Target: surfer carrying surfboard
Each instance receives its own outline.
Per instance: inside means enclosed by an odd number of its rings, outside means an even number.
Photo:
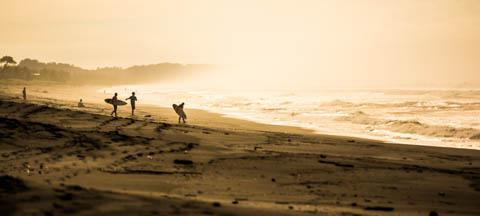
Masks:
[[[117,96],[119,94],[115,93],[111,101],[113,102],[111,103],[113,106],[113,110],[111,114],[112,117],[113,115],[114,113],[116,118],[117,116],[117,99],[118,101]]]
[[[172,105],[174,110],[177,114],[179,116],[178,121],[178,123],[180,123],[182,119],[184,124],[185,123],[187,122],[185,120],[187,117],[183,109],[184,108],[184,103],[178,104],[180,105],[174,104]]]
[[[121,100],[117,99],[117,94],[116,92],[112,98],[108,98],[104,100],[107,103],[112,105],[113,106],[113,110],[111,114],[112,116],[114,113],[116,118],[117,116],[117,106],[122,106],[127,104],[126,102]]]
[[[132,112],[131,110],[131,114],[133,117],[135,108],[135,103],[137,100],[136,95],[135,97],[135,92],[132,92],[132,95],[128,98],[124,99],[126,100],[130,100],[131,108]]]

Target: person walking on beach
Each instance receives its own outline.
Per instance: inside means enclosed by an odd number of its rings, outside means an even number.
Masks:
[[[131,114],[133,117],[135,108],[135,103],[137,100],[136,95],[135,97],[135,92],[132,92],[132,95],[128,98],[126,98],[126,100],[130,100],[131,108]]]
[[[184,103],[183,101],[180,105],[172,104],[173,108],[179,117],[178,122],[179,124],[181,121],[182,120],[185,125],[186,121],[185,120],[187,117],[183,109],[184,107]]]
[[[118,101],[117,96],[118,95],[116,92],[112,98],[113,112],[112,110],[111,115],[112,117],[114,113],[115,115],[115,119],[117,116],[117,99]]]
[[[23,96],[23,100],[26,100],[27,98],[26,91],[26,87],[24,87],[22,92]]]

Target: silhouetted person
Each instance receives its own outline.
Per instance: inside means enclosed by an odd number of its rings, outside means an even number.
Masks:
[[[78,107],[85,107],[84,103],[83,105],[83,101],[81,98],[78,104]]]
[[[134,115],[135,105],[135,101],[136,103],[137,99],[135,95],[135,92],[132,92],[132,95],[128,98],[126,98],[126,100],[130,100],[131,107],[132,111],[131,110],[131,115]]]
[[[27,98],[26,87],[24,87],[22,92],[23,96],[23,100],[26,100]]]
[[[113,111],[112,111],[111,115],[112,117],[114,113],[116,118],[117,116],[117,101],[118,101],[117,97],[117,93],[116,92],[112,98]]]
[[[183,123],[186,123],[185,119],[187,118],[187,117],[183,109],[184,108],[184,104],[183,102],[179,105],[174,104],[172,105],[175,111],[179,117],[178,122],[179,123],[180,123],[182,119]]]

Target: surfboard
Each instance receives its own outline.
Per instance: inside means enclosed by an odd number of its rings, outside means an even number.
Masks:
[[[128,104],[124,101],[120,100],[117,99],[116,103],[114,104],[111,98],[108,98],[104,100],[105,102],[110,104],[115,105],[122,106]]]
[[[185,113],[178,105],[174,104],[172,106],[176,113],[181,117],[185,119],[187,119],[187,117]]]

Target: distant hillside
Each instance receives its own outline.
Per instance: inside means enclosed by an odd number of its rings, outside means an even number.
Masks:
[[[84,69],[70,64],[58,63],[44,63],[37,60],[27,58],[19,62],[18,66],[10,66],[0,69],[0,78],[13,78],[31,80],[43,80],[75,83],[98,84],[127,84],[153,82],[172,79],[172,78],[185,77],[197,73],[207,72],[215,69],[215,65],[201,64],[189,64],[187,65],[171,63],[165,63],[145,65],[134,66],[126,68],[112,67],[100,68],[93,70]]]

